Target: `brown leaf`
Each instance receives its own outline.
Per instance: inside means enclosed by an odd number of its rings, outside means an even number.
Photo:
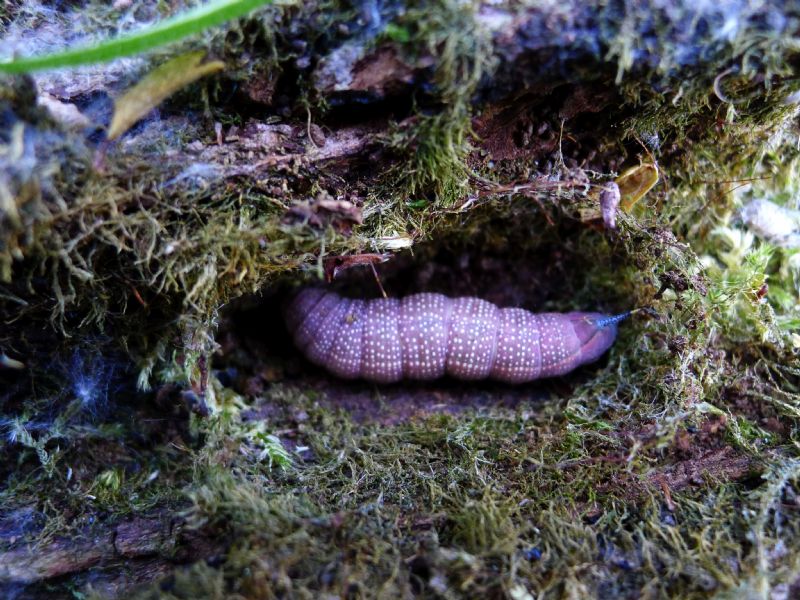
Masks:
[[[625,212],[629,212],[634,205],[659,181],[659,171],[656,165],[649,163],[642,163],[623,172],[616,180],[621,197],[621,207]]]
[[[383,254],[368,253],[364,254],[350,255],[328,257],[324,261],[324,269],[326,280],[330,282],[334,280],[340,272],[355,266],[382,263],[388,261],[390,254]]]
[[[220,71],[226,66],[219,60],[203,63],[205,51],[197,51],[181,55],[170,60],[156,68],[116,100],[113,118],[108,133],[108,139],[113,140],[119,137],[140,119],[172,94],[203,76]]]

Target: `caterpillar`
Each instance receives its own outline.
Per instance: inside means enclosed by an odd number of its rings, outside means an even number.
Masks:
[[[518,383],[565,374],[579,366],[597,360],[613,343],[617,334],[617,323],[631,313],[613,316],[583,312],[535,314],[520,308],[500,308],[490,302],[474,297],[451,298],[437,293],[421,293],[402,298],[348,299],[318,287],[308,287],[300,291],[288,304],[285,315],[287,326],[297,346],[310,361],[345,379],[361,379],[381,383],[392,383],[403,379],[432,380],[446,375],[463,380],[492,379],[509,383]]]

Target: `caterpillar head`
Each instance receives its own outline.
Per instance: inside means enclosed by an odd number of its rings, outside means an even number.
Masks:
[[[583,364],[595,361],[611,347],[617,337],[617,324],[628,317],[630,313],[611,316],[599,313],[574,312],[567,315],[571,322],[576,337],[579,344],[579,363]]]

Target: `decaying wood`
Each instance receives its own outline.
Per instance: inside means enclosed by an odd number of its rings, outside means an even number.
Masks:
[[[652,483],[659,485],[665,484],[671,491],[679,491],[693,485],[700,485],[710,479],[721,481],[736,481],[745,478],[758,468],[759,461],[753,457],[738,452],[729,445],[662,468],[648,475],[648,480]]]
[[[127,588],[148,582],[169,572],[177,565],[195,561],[214,552],[215,545],[199,533],[185,528],[184,521],[168,510],[150,517],[137,517],[110,525],[99,524],[75,535],[60,537],[48,542],[31,544],[23,542],[10,543],[14,538],[0,539],[0,547],[10,545],[10,549],[0,552],[0,594],[62,577],[90,573],[109,591],[119,588]]]

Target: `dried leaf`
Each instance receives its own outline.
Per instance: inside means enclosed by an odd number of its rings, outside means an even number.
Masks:
[[[226,66],[219,60],[203,63],[205,52],[199,51],[184,54],[172,59],[156,68],[116,100],[114,113],[108,134],[108,140],[116,139],[128,130],[135,123],[172,94],[203,76],[220,71]]]
[[[620,203],[621,197],[620,189],[617,183],[613,182],[607,182],[603,187],[600,194],[599,199],[603,221],[607,230],[616,230],[616,212]]]
[[[623,172],[615,181],[619,188],[621,199],[621,207],[625,212],[629,212],[636,203],[651,189],[655,186],[659,179],[659,173],[658,169],[654,164],[648,163],[642,163]]]
[[[348,255],[328,257],[324,261],[324,269],[326,280],[330,282],[334,280],[340,272],[356,266],[369,265],[373,265],[389,261],[390,255],[386,254],[367,253],[367,254]]]

